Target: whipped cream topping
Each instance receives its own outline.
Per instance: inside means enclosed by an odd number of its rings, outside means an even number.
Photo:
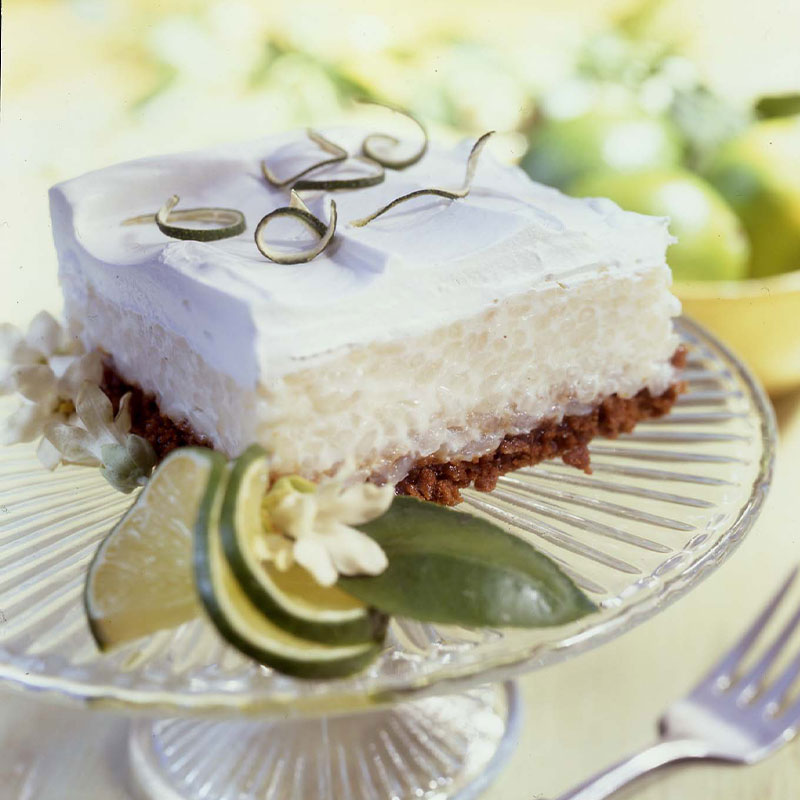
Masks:
[[[192,153],[147,158],[106,168],[57,185],[50,191],[53,228],[68,305],[72,274],[79,269],[93,291],[181,337],[212,367],[249,386],[306,368],[357,346],[420,335],[483,311],[519,292],[558,285],[567,288],[604,273],[634,273],[665,264],[665,250],[671,241],[666,220],[622,211],[608,199],[574,199],[530,180],[519,168],[501,165],[486,152],[481,156],[469,196],[455,201],[425,196],[401,205],[361,229],[347,223],[370,213],[402,194],[427,187],[461,187],[472,139],[450,150],[432,144],[421,162],[403,171],[386,170],[386,180],[377,186],[351,191],[302,193],[311,211],[326,222],[331,196],[338,205],[339,226],[330,248],[308,264],[279,266],[264,259],[253,242],[254,227],[265,214],[288,203],[288,188],[272,188],[262,177],[260,163],[265,157],[275,174],[288,176],[326,156],[300,131],[242,144],[226,145]],[[181,196],[179,208],[214,206],[240,209],[246,217],[247,231],[236,237],[210,243],[167,239],[154,224],[121,226],[126,217],[155,212],[174,192]],[[367,131],[332,128],[322,133],[355,156]],[[275,223],[272,242],[285,238],[287,247],[308,243],[308,231],[288,221],[284,228]],[[369,168],[350,163],[315,173],[313,177],[359,174]]]

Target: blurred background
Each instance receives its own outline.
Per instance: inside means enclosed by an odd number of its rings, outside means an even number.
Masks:
[[[731,563],[663,615],[610,645],[559,667],[533,674],[521,681],[529,713],[521,745],[488,797],[530,799],[546,789],[549,797],[647,740],[656,714],[691,683],[741,631],[741,625],[800,551],[797,498],[800,481],[800,139],[795,93],[800,92],[799,0],[666,0],[662,2],[579,0],[387,0],[325,2],[316,0],[5,0],[2,5],[2,72],[0,76],[0,319],[23,323],[43,306],[58,311],[60,304],[46,193],[52,183],[122,160],[259,136],[289,127],[335,123],[369,113],[352,102],[362,96],[406,106],[423,118],[434,136],[453,140],[495,129],[494,154],[570,192],[609,194],[629,208],[670,215],[681,242],[668,253],[685,308],[724,337],[758,372],[773,394],[780,431],[778,471],[763,517]],[[124,725],[111,717],[59,711],[8,695],[0,715],[0,784],[20,787],[19,798],[125,798]],[[696,767],[640,788],[642,799],[795,800],[800,773],[797,746],[747,771]]]
[[[8,0],[3,4],[2,137],[0,234],[3,319],[23,321],[43,305],[57,309],[60,301],[48,224],[47,189],[52,183],[116,161],[257,136],[292,127],[357,120],[375,112],[353,103],[358,96],[405,106],[422,118],[436,137],[454,139],[496,128],[495,156],[520,163],[532,176],[576,195],[606,195],[632,210],[670,216],[678,242],[668,254],[686,310],[711,326],[751,363],[774,394],[800,385],[800,69],[800,4],[794,0],[761,0],[757,9],[721,0],[478,2],[355,2],[227,0]]]

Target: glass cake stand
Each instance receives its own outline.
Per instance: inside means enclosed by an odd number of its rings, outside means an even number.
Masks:
[[[95,650],[80,603],[85,570],[97,543],[132,501],[110,489],[95,470],[75,467],[48,473],[38,465],[30,445],[0,449],[0,686],[36,692],[88,708],[121,709],[133,716],[129,743],[131,764],[145,796],[162,800],[253,800],[333,797],[351,800],[475,797],[491,780],[512,750],[519,729],[519,702],[511,676],[559,662],[615,637],[661,610],[705,577],[731,553],[753,524],[770,483],[775,435],[771,406],[749,373],[725,347],[691,321],[681,319],[678,328],[691,349],[686,373],[689,389],[667,418],[640,424],[632,435],[593,443],[591,477],[555,461],[506,475],[490,495],[467,491],[462,508],[497,521],[553,557],[599,605],[600,612],[566,626],[536,630],[465,629],[393,620],[384,654],[367,671],[345,679],[303,682],[258,666],[227,648],[203,619],[102,655]]]

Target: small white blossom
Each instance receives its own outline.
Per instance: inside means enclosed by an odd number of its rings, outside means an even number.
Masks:
[[[57,421],[50,422],[45,429],[45,438],[61,453],[63,462],[88,466],[99,466],[103,463],[102,448],[106,445],[123,445],[131,426],[130,407],[130,394],[126,394],[121,400],[118,414],[114,415],[111,401],[98,386],[89,382],[85,382],[78,393],[75,402],[76,419],[74,424]]]
[[[7,444],[32,441],[43,434],[47,425],[54,422],[67,422],[74,413],[75,398],[85,381],[99,383],[102,373],[101,357],[99,353],[84,354],[78,340],[69,336],[65,329],[48,312],[40,312],[31,322],[26,334],[9,324],[0,325],[0,394],[18,393],[21,398],[20,404],[9,416],[0,430],[0,442]],[[54,468],[60,461],[52,447],[42,442],[37,451],[41,461],[49,468]]]
[[[85,381],[78,393],[75,403],[77,423],[50,422],[45,429],[45,438],[59,454],[64,462],[88,466],[100,466],[102,475],[118,490],[128,492],[145,483],[155,463],[155,453],[147,441],[136,435],[129,433],[131,426],[130,393],[123,396],[115,417],[111,401],[97,385]]]
[[[37,448],[38,459],[49,469],[55,469],[60,463],[99,466],[104,477],[118,490],[128,492],[145,483],[155,464],[155,453],[147,441],[131,433],[130,395],[123,396],[116,417],[110,400],[99,387],[102,376],[102,357],[98,352],[84,353],[79,339],[70,336],[62,325],[47,312],[41,312],[32,320],[26,333],[9,324],[0,324],[0,394],[17,393],[21,402],[0,427],[0,443],[11,444],[30,441],[43,436]]]
[[[70,337],[62,325],[48,312],[42,311],[33,318],[29,325],[27,332],[23,333],[15,326],[8,323],[0,324],[0,393],[7,394],[17,390],[15,374],[18,368],[39,365],[48,365],[50,358],[54,356],[73,356],[83,352],[77,339]]]
[[[394,494],[392,486],[379,487],[367,482],[344,488],[340,482],[330,480],[318,486],[298,476],[288,476],[278,480],[266,495],[263,502],[264,522],[269,533],[262,542],[261,556],[274,562],[279,569],[287,569],[294,561],[307,569],[322,586],[329,586],[335,583],[339,575],[375,575],[381,573],[388,564],[385,553],[373,539],[353,526],[367,522],[385,513],[391,504]]]

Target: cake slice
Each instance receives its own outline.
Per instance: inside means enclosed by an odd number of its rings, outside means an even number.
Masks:
[[[326,221],[331,194],[335,195],[339,222],[332,245],[308,264],[280,265],[264,259],[252,240],[256,224],[269,211],[288,204],[288,190],[269,186],[260,172],[263,158],[275,173],[288,175],[320,159],[315,145],[300,132],[192,153],[149,158],[114,166],[56,185],[51,191],[51,212],[67,318],[89,348],[103,350],[107,365],[106,390],[113,397],[134,388],[134,430],[148,436],[161,456],[178,444],[205,443],[233,456],[255,441],[270,449],[275,475],[297,473],[312,479],[344,469],[375,481],[396,483],[402,492],[452,505],[466,484],[489,490],[502,472],[557,455],[585,470],[589,464],[586,443],[595,435],[630,430],[637,420],[669,411],[679,382],[675,355],[680,346],[671,321],[679,313],[664,252],[671,241],[666,220],[628,213],[605,199],[577,200],[529,180],[521,171],[482,155],[469,196],[458,201],[426,196],[396,207],[363,228],[347,225],[413,189],[461,184],[470,143],[451,149],[432,146],[421,161],[404,171],[387,171],[384,183],[353,191],[303,193],[310,210]],[[214,206],[239,209],[246,217],[247,232],[218,242],[181,241],[164,236],[154,224],[121,225],[129,217],[155,212],[171,194],[180,194],[182,207]],[[324,133],[354,154],[367,132],[343,128]]]

